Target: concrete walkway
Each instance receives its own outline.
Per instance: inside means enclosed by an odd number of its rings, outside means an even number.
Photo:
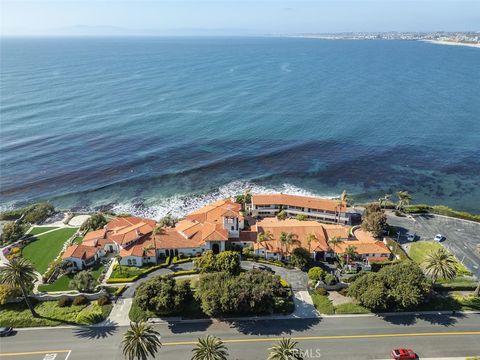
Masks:
[[[116,303],[113,304],[113,307],[111,312],[106,320],[96,325],[97,326],[127,326],[130,324],[129,313],[132,305],[133,299],[131,298],[119,298]]]

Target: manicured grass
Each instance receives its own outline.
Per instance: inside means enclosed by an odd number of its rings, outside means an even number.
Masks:
[[[117,278],[128,278],[136,276],[141,274],[143,270],[144,271],[149,267],[144,267],[140,268],[132,266],[120,266],[117,264],[112,272],[110,278],[114,279]]]
[[[194,298],[188,302],[182,310],[180,314],[176,315],[168,315],[171,316],[181,316],[184,318],[196,319],[209,317],[202,312],[200,301]],[[135,321],[137,322],[142,320],[146,321],[150,318],[161,317],[150,311],[144,311],[137,305],[134,299],[129,313],[129,317],[131,321]]]
[[[107,305],[101,306],[94,302],[89,305],[85,305],[61,307],[57,306],[57,301],[46,301],[35,305],[35,310],[41,316],[38,318],[33,318],[29,310],[24,303],[2,305],[0,308],[0,326],[24,327],[45,326],[54,326],[62,324],[79,324],[84,325],[96,323],[105,319],[111,311],[112,305]]]
[[[68,274],[70,275],[64,275],[60,277],[54,282],[51,284],[44,284],[39,286],[39,291],[48,292],[61,291],[65,291],[70,290],[69,285],[70,282],[73,278],[73,274]],[[105,266],[101,265],[95,269],[92,270],[92,274],[96,280],[97,279],[98,279],[100,275],[104,268],[104,267]]]
[[[335,309],[332,303],[328,297],[328,296],[324,295],[320,295],[314,292],[311,292],[311,296],[314,304],[317,310],[322,314],[334,314],[335,310]]]
[[[338,314],[359,314],[370,313],[370,310],[360,305],[353,303],[346,303],[335,306],[335,313]]]
[[[433,241],[422,241],[411,244],[409,254],[410,258],[417,264],[421,265],[427,256],[427,255],[436,250],[440,248],[445,248],[437,242]],[[457,275],[467,275],[471,274],[469,270],[462,264],[457,260]]]
[[[83,240],[83,236],[78,236],[74,239],[74,243],[79,244],[81,244]]]
[[[34,227],[30,230],[29,234],[35,235],[49,231],[56,229],[58,229],[58,227]]]
[[[38,272],[43,273],[47,270],[48,264],[58,256],[66,240],[76,232],[76,229],[68,228],[60,229],[47,234],[38,236],[37,238],[22,249],[22,255],[34,265]]]
[[[402,248],[397,242],[392,239],[387,238],[387,245],[392,248],[392,253],[397,256],[398,254],[399,260],[404,260],[408,259],[408,257]]]

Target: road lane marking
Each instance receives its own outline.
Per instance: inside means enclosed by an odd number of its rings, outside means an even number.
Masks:
[[[304,340],[320,340],[343,339],[353,339],[374,338],[397,337],[414,337],[437,336],[472,335],[480,335],[480,331],[473,331],[469,332],[443,332],[421,333],[403,333],[381,334],[355,335],[337,335],[315,336],[291,337],[292,340],[300,341]],[[261,342],[267,342],[278,341],[282,339],[282,337],[272,337],[270,338],[258,338],[236,339],[222,339],[223,343],[238,343]],[[163,346],[192,345],[198,344],[196,341],[185,341],[181,342],[162,342]]]
[[[36,351],[26,352],[6,353],[0,353],[0,357],[14,356],[33,355],[45,354],[58,353],[68,353],[67,358],[66,358],[67,360],[71,352],[71,350],[48,350],[44,351]]]

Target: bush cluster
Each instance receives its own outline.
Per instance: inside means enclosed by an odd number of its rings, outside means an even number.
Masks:
[[[234,251],[224,251],[217,255],[215,255],[212,250],[208,250],[195,260],[195,266],[199,271],[203,273],[214,272],[227,272],[234,275],[239,274],[241,269],[240,262],[240,258],[238,253]]]
[[[210,316],[215,316],[227,314],[254,314],[271,313],[275,310],[276,298],[281,297],[286,297],[290,289],[282,286],[280,278],[267,272],[258,270],[253,270],[234,276],[226,272],[203,274],[200,278],[196,290],[195,296],[200,301],[203,312]]]
[[[308,273],[308,277],[309,279],[314,281],[323,280],[327,273],[322,268],[317,266],[318,267],[313,267],[309,269]]]
[[[66,296],[63,296],[58,299],[57,304],[60,307],[67,307],[71,305],[72,303],[72,299],[70,297]]]
[[[85,296],[81,295],[77,295],[73,300],[73,305],[83,305],[88,303],[88,299]]]

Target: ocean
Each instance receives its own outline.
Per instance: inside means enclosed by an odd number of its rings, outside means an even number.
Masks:
[[[288,38],[1,38],[1,90],[0,201],[2,209],[46,199],[61,208],[86,209],[111,208],[117,211],[159,217],[169,212],[179,216],[214,199],[234,195],[249,187],[254,192],[282,192],[333,197],[346,190],[355,202],[375,200],[387,193],[408,190],[417,202],[446,205],[480,214],[480,49],[409,41],[359,41]]]

